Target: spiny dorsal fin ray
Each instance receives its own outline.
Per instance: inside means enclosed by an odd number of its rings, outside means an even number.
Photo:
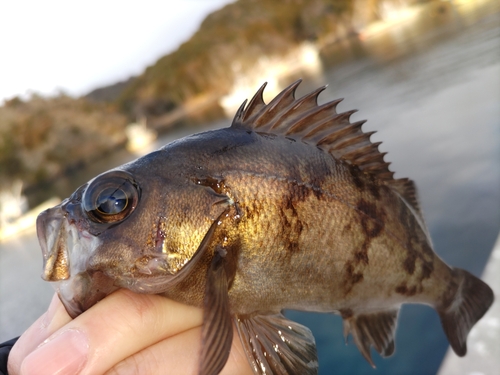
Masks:
[[[316,146],[331,154],[335,158],[356,166],[362,171],[372,175],[398,193],[416,212],[421,217],[421,213],[416,194],[414,183],[408,179],[393,179],[394,173],[389,170],[389,163],[384,161],[384,153],[380,153],[378,149],[380,142],[372,143],[369,138],[374,132],[364,133],[361,128],[365,121],[351,123],[349,119],[355,110],[338,114],[336,108],[341,99],[335,100],[321,105],[317,104],[318,95],[327,87],[321,87],[299,99],[295,99],[295,92],[302,80],[298,80],[279,93],[267,106],[263,100],[263,92],[266,84],[262,85],[246,107],[244,102],[238,111],[232,123],[232,127],[240,127],[260,132],[281,135]]]
[[[255,113],[256,113],[261,109],[266,106],[266,105],[263,99],[263,93],[265,88],[267,84],[267,82],[261,86],[257,92],[253,97],[244,112],[242,120],[245,121]],[[244,105],[243,103],[243,107],[244,109]]]
[[[295,91],[300,81],[297,81],[278,94],[271,102],[260,110],[256,115],[249,118],[249,121],[251,118],[255,128],[257,128],[262,131],[271,129],[275,127],[277,121],[285,117],[284,114],[290,112],[290,107],[295,101]]]

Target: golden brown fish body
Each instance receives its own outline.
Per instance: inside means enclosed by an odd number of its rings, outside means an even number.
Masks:
[[[465,271],[448,267],[434,252],[417,202],[414,184],[408,179],[395,180],[369,134],[360,130],[362,122],[352,124],[347,120],[352,112],[336,114],[336,101],[317,106],[316,100],[319,90],[298,100],[294,98],[296,82],[266,106],[261,99],[263,87],[247,106],[241,108],[230,128],[194,135],[172,143],[145,157],[99,176],[80,188],[62,204],[41,214],[37,223],[45,261],[43,278],[57,282],[58,292],[70,315],[76,316],[117,288],[124,287],[142,293],[160,293],[175,300],[204,308],[200,374],[216,374],[222,369],[229,353],[234,322],[255,373],[295,374],[317,374],[317,361],[313,337],[308,329],[282,317],[280,310],[289,309],[340,313],[343,317],[345,333],[351,333],[357,346],[371,364],[370,345],[385,356],[393,353],[397,315],[400,305],[407,302],[429,304],[438,311],[450,343],[457,354],[465,355],[467,333],[493,302],[493,293],[487,285]]]
[[[279,311],[284,308],[297,308],[302,310],[329,311],[356,307],[351,304],[358,298],[364,310],[368,297],[381,300],[373,302],[375,309],[385,308],[392,303],[402,303],[418,293],[419,302],[433,303],[436,299],[428,289],[424,294],[424,286],[432,286],[431,275],[435,266],[440,268],[437,273],[440,280],[450,278],[451,271],[432,251],[426,235],[408,205],[391,189],[346,163],[339,162],[318,149],[283,138],[269,137],[243,130],[232,130],[226,135],[215,134],[226,140],[232,138],[233,149],[222,152],[217,147],[202,155],[194,165],[204,163],[203,173],[194,171],[194,181],[229,197],[234,202],[212,239],[214,246],[223,242],[218,236],[226,238],[224,247],[232,247],[237,257],[235,276],[229,295],[234,310],[243,313],[254,313],[261,305],[272,311]],[[265,282],[253,275],[265,275]],[[381,278],[381,271],[392,278]],[[433,294],[438,286],[434,279]],[[194,300],[190,296],[185,302]],[[202,300],[203,292],[197,299]]]

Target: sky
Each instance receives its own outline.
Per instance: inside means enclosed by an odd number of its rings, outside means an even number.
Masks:
[[[27,97],[33,92],[45,95],[54,95],[61,91],[74,96],[83,95],[95,88],[114,83],[140,73],[160,57],[174,50],[194,33],[207,15],[234,0],[143,0],[139,1],[121,0],[96,0],[78,1],[56,0],[16,0],[18,1],[0,1],[0,103],[15,96]]]

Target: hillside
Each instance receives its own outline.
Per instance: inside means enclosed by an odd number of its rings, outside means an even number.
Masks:
[[[29,187],[52,178],[68,169],[83,165],[125,143],[124,130],[126,124],[144,116],[151,125],[161,130],[166,129],[165,123],[169,124],[196,112],[197,120],[223,116],[218,100],[230,91],[236,79],[243,76],[262,57],[281,55],[306,41],[318,46],[335,42],[356,33],[356,29],[365,25],[378,17],[380,6],[394,4],[399,7],[413,1],[383,0],[288,0],[278,1],[256,0],[239,0],[209,15],[191,39],[180,46],[178,50],[161,58],[137,77],[92,91],[87,96],[75,99],[63,95],[53,98],[34,97],[25,102],[16,97],[0,108],[0,190],[16,178],[23,180],[25,186]]]
[[[93,103],[84,98],[76,99],[63,95],[54,98],[32,97],[28,102],[15,98],[7,102],[0,110],[0,189],[5,188],[14,179],[20,179],[28,187],[59,175],[69,168],[75,168],[86,164],[126,142],[124,131],[127,121],[126,117],[118,112],[113,104]]]
[[[228,93],[237,75],[246,71],[262,56],[282,54],[303,41],[316,41],[339,30],[339,25],[343,26],[353,13],[354,0],[291,0],[285,1],[241,0],[235,3],[230,4],[208,16],[190,40],[179,47],[176,52],[161,58],[152,66],[148,67],[145,72],[131,82],[117,99],[120,106],[127,113],[139,113],[148,116],[159,116],[162,110],[167,111],[196,96],[209,93],[218,97]]]

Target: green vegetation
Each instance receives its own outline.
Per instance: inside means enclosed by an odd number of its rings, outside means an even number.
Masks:
[[[76,99],[62,95],[48,99],[36,96],[25,102],[18,98],[8,101],[0,110],[0,189],[9,184],[13,178],[24,180],[25,186],[36,184],[64,172],[68,168],[87,163],[125,142],[124,129],[127,121],[125,116],[119,113],[114,105],[102,103],[93,103],[84,98]]]
[[[176,52],[161,58],[152,66],[148,67],[145,72],[128,85],[117,100],[121,108],[129,113],[139,110],[143,114],[149,115],[151,104],[160,101],[171,107],[179,106],[187,100],[198,95],[209,93],[219,95],[227,93],[235,79],[233,66],[237,65],[244,71],[255,63],[260,56],[282,54],[304,40],[316,41],[337,31],[337,27],[352,16],[354,0],[298,0],[278,1],[256,0],[240,0],[208,16],[190,40],[179,47]]]

